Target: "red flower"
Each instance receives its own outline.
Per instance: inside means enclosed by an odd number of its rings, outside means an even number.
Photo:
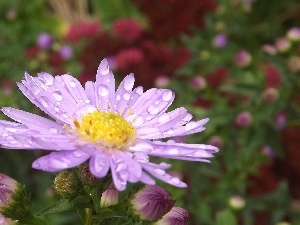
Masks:
[[[66,38],[67,41],[77,42],[84,38],[89,38],[93,37],[98,33],[101,31],[101,27],[99,23],[95,21],[81,21],[71,24],[65,38]]]
[[[117,35],[118,37],[126,39],[127,41],[131,41],[135,40],[139,38],[142,32],[142,28],[135,20],[131,19],[119,19],[115,21],[114,20],[113,27],[114,31]]]
[[[280,88],[282,84],[281,78],[281,74],[279,70],[272,64],[268,64],[266,67],[265,72],[265,86],[267,87]]]

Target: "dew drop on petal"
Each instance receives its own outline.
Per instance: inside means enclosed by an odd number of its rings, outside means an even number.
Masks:
[[[116,96],[116,100],[118,101],[122,98],[121,97],[118,93]]]
[[[73,156],[76,158],[80,158],[82,155],[83,154],[78,151],[74,151],[76,152],[73,152]]]
[[[100,64],[98,69],[101,75],[105,75],[109,73],[109,67],[108,63],[106,59],[103,59]]]
[[[176,177],[172,177],[170,180],[170,182],[176,185],[179,185],[181,183],[180,179]]]
[[[52,127],[50,129],[49,127],[49,132],[53,133],[57,133],[58,130],[56,128]]]
[[[125,90],[129,91],[130,90],[131,90],[134,84],[134,79],[132,75],[131,77],[124,80],[124,84],[123,85]]]
[[[143,87],[142,86],[138,86],[136,89],[136,93],[140,95],[142,95],[143,91]]]
[[[5,127],[4,130],[11,132],[16,132],[16,128],[10,127]]]
[[[38,86],[34,85],[30,85],[30,89],[31,91],[34,95],[38,95],[40,92],[40,88]]]
[[[59,109],[56,105],[54,108],[54,111],[58,112],[59,110]]]
[[[172,91],[171,90],[167,90],[163,92],[162,96],[162,100],[165,101],[170,101],[172,99],[173,95]]]
[[[39,98],[39,102],[45,107],[48,107],[49,103],[49,100],[45,97],[43,96]]]
[[[177,149],[169,149],[168,152],[170,155],[177,155],[181,152]]]
[[[158,122],[161,124],[163,124],[169,121],[170,120],[170,116],[166,114],[163,115],[158,118]]]
[[[63,97],[62,99],[62,95],[60,91],[56,91],[52,93],[52,96],[58,101],[62,101]]]
[[[85,103],[88,104],[90,103],[90,100],[89,99],[85,99]]]
[[[164,175],[166,172],[164,170],[157,168],[153,170],[155,171],[154,172],[160,175]]]
[[[144,119],[141,117],[137,117],[134,122],[133,125],[137,127],[142,125],[144,123]]]
[[[123,94],[124,101],[125,100],[129,100],[130,98],[130,94],[128,93],[127,93]]]
[[[147,108],[147,112],[151,115],[155,115],[159,113],[159,108],[158,108],[155,106],[150,106]]]
[[[193,121],[194,122],[190,122],[185,125],[185,130],[188,131],[193,129],[197,127],[198,125],[198,123]]]
[[[169,129],[169,130],[165,132],[169,135],[171,135],[175,133],[173,129]]]
[[[69,85],[71,86],[69,87],[74,87],[72,88],[76,87],[76,83],[74,81],[70,81]]]
[[[155,105],[157,105],[161,102],[158,100],[157,100],[155,101]]]
[[[98,94],[101,96],[103,96],[103,97],[108,95],[109,93],[108,87],[105,85],[99,85],[97,89],[98,90]]]

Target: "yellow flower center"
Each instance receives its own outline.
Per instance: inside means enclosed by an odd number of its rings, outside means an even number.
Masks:
[[[136,139],[136,130],[133,126],[117,113],[100,111],[96,111],[92,113],[89,113],[83,117],[80,124],[77,119],[74,119],[74,124],[77,131],[83,139],[94,144],[98,144],[107,148],[112,149],[123,149]]]

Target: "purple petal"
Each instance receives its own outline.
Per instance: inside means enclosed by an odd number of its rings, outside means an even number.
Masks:
[[[102,110],[108,110],[109,107],[109,103],[112,103],[115,98],[115,81],[114,77],[112,73],[109,69],[109,67],[108,63],[106,59],[103,59],[100,64],[97,71],[95,86],[95,92],[97,107],[99,103]]]
[[[81,106],[89,103],[90,102],[88,98],[84,89],[79,81],[75,78],[67,74],[61,76],[62,80],[65,82],[65,86],[77,104]]]
[[[66,169],[75,167],[86,161],[91,155],[91,153],[87,151],[84,151],[77,150],[73,151],[65,151],[53,152],[50,154],[39,158],[33,162],[32,167],[36,169],[42,170],[44,171],[55,172]]]
[[[94,105],[95,107],[96,105],[96,99],[95,90],[95,86],[94,82],[90,81],[87,81],[85,84],[85,91],[87,96],[90,101],[90,104]]]
[[[63,131],[63,130],[62,126],[50,120],[34,114],[17,109],[12,108],[8,107],[3,107],[1,110],[3,113],[12,119],[29,127],[30,128],[34,128],[40,130],[49,132],[53,132],[54,130],[59,131]]]
[[[132,89],[134,84],[134,75],[132,74],[127,75],[120,84],[118,88],[116,93],[115,98],[113,105],[115,113],[116,112],[124,112],[127,108],[127,104],[131,98]]]
[[[129,157],[125,154],[121,152],[120,151],[118,155],[115,154],[111,156],[110,160],[110,164],[112,175],[116,188],[120,191],[124,190],[126,187],[127,181],[134,182],[135,182],[139,181],[142,173],[142,169],[139,163]]]
[[[151,163],[141,163],[142,166],[144,170],[151,174],[153,176],[167,183],[175,186],[184,188],[188,186],[177,177],[174,177],[166,173],[164,168],[163,168],[159,165],[158,165]]]
[[[108,172],[109,168],[109,157],[105,152],[100,150],[96,150],[94,154],[92,156],[89,163],[89,167],[92,174],[97,177],[102,178],[106,176]]]

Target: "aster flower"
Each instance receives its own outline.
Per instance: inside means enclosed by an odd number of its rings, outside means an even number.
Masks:
[[[158,139],[187,135],[203,131],[208,119],[204,119],[197,121],[191,121],[192,116],[185,108],[181,107],[169,112],[165,112],[174,100],[174,94],[171,90],[153,88],[144,92],[140,86],[132,90],[134,83],[133,73],[126,76],[115,92],[115,79],[108,66],[107,60],[105,59],[100,63],[97,73],[95,82],[87,81],[83,87],[77,79],[68,74],[54,77],[46,72],[39,73],[37,77],[33,77],[26,73],[24,80],[17,84],[20,89],[26,97],[55,121],[14,108],[6,107],[1,109],[4,114],[17,122],[13,122],[0,120],[0,144],[2,148],[31,150],[36,149],[48,150],[53,152],[34,161],[32,167],[43,171],[56,172],[77,166],[89,160],[89,168],[92,174],[99,178],[105,177],[110,169],[116,190],[125,190],[127,182],[142,182],[153,186],[155,182],[150,175],[176,187],[187,187],[181,180],[165,172],[171,165],[164,163],[156,164],[149,161],[149,156],[195,161],[209,162],[209,160],[218,149],[211,145],[177,143],[171,140],[164,142]]]

